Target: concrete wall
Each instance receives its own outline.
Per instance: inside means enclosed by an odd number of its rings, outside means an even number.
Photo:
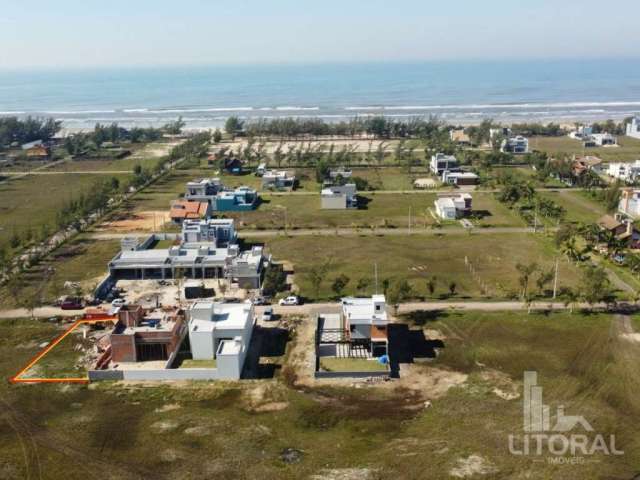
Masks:
[[[114,370],[89,370],[88,373],[88,377],[90,382],[101,381],[118,381],[124,379],[123,372]]]
[[[217,369],[165,369],[163,370],[124,370],[123,373],[124,380],[176,381],[185,380],[216,380],[220,378]]]
[[[220,379],[240,379],[247,351],[247,346],[243,345],[239,355],[232,354],[228,355],[218,353],[217,358],[216,365]]]
[[[207,381],[220,379],[217,369],[160,369],[156,370],[92,370],[88,372],[90,382],[101,381],[117,381],[122,380],[145,381],[167,381],[198,380]]]
[[[189,340],[193,359],[198,360],[204,360],[213,359],[215,350],[214,345],[215,342],[213,333],[209,331],[195,331],[189,330]]]

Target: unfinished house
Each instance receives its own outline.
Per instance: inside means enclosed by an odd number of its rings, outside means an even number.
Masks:
[[[191,305],[187,312],[190,349],[193,360],[202,361],[210,360],[218,371],[218,378],[235,379],[240,378],[252,336],[255,315],[253,305],[249,303],[230,303],[199,301]]]
[[[160,362],[164,364],[173,358],[186,334],[186,327],[183,313],[177,309],[145,311],[140,305],[128,305],[120,308],[117,314],[118,319],[109,336],[110,344],[99,364],[105,367],[110,361],[114,364],[145,362]]]
[[[113,328],[93,369],[89,371],[89,381],[110,380],[159,380],[168,381],[195,380],[240,379],[251,339],[254,317],[253,304],[235,304],[204,302],[196,302],[185,312],[177,309],[144,311],[141,306],[133,305],[120,308]]]

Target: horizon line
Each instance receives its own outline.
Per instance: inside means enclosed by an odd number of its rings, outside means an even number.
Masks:
[[[544,63],[556,63],[565,61],[576,62],[603,62],[640,61],[640,55],[622,55],[620,56],[563,56],[545,57],[541,56],[521,57],[478,57],[456,58],[406,59],[381,59],[359,60],[346,59],[328,60],[256,61],[224,62],[216,63],[200,62],[141,64],[128,63],[118,64],[94,64],[90,63],[85,65],[70,64],[66,65],[30,65],[0,66],[0,72],[41,71],[66,71],[122,69],[123,70],[164,69],[189,68],[224,68],[279,67],[351,66],[404,65],[472,63],[525,63],[529,62]]]

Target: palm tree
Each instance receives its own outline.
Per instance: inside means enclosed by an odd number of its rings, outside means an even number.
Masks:
[[[562,252],[571,260],[577,263],[581,258],[579,249],[577,247],[575,238],[572,237],[564,243],[562,248]]]
[[[564,303],[565,307],[569,307],[570,309],[570,313],[573,313],[574,309],[574,307],[577,303],[579,299],[579,295],[578,294],[575,290],[571,289],[567,289],[565,293],[564,294]]]

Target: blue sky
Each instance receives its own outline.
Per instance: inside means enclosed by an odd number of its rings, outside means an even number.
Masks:
[[[638,24],[640,5],[639,0],[622,0],[609,4],[593,0],[537,0],[528,2],[499,0],[457,0],[448,2],[425,0],[226,0],[107,0],[8,0],[0,12],[0,68],[51,66],[152,65],[339,62],[528,58],[638,57]]]

